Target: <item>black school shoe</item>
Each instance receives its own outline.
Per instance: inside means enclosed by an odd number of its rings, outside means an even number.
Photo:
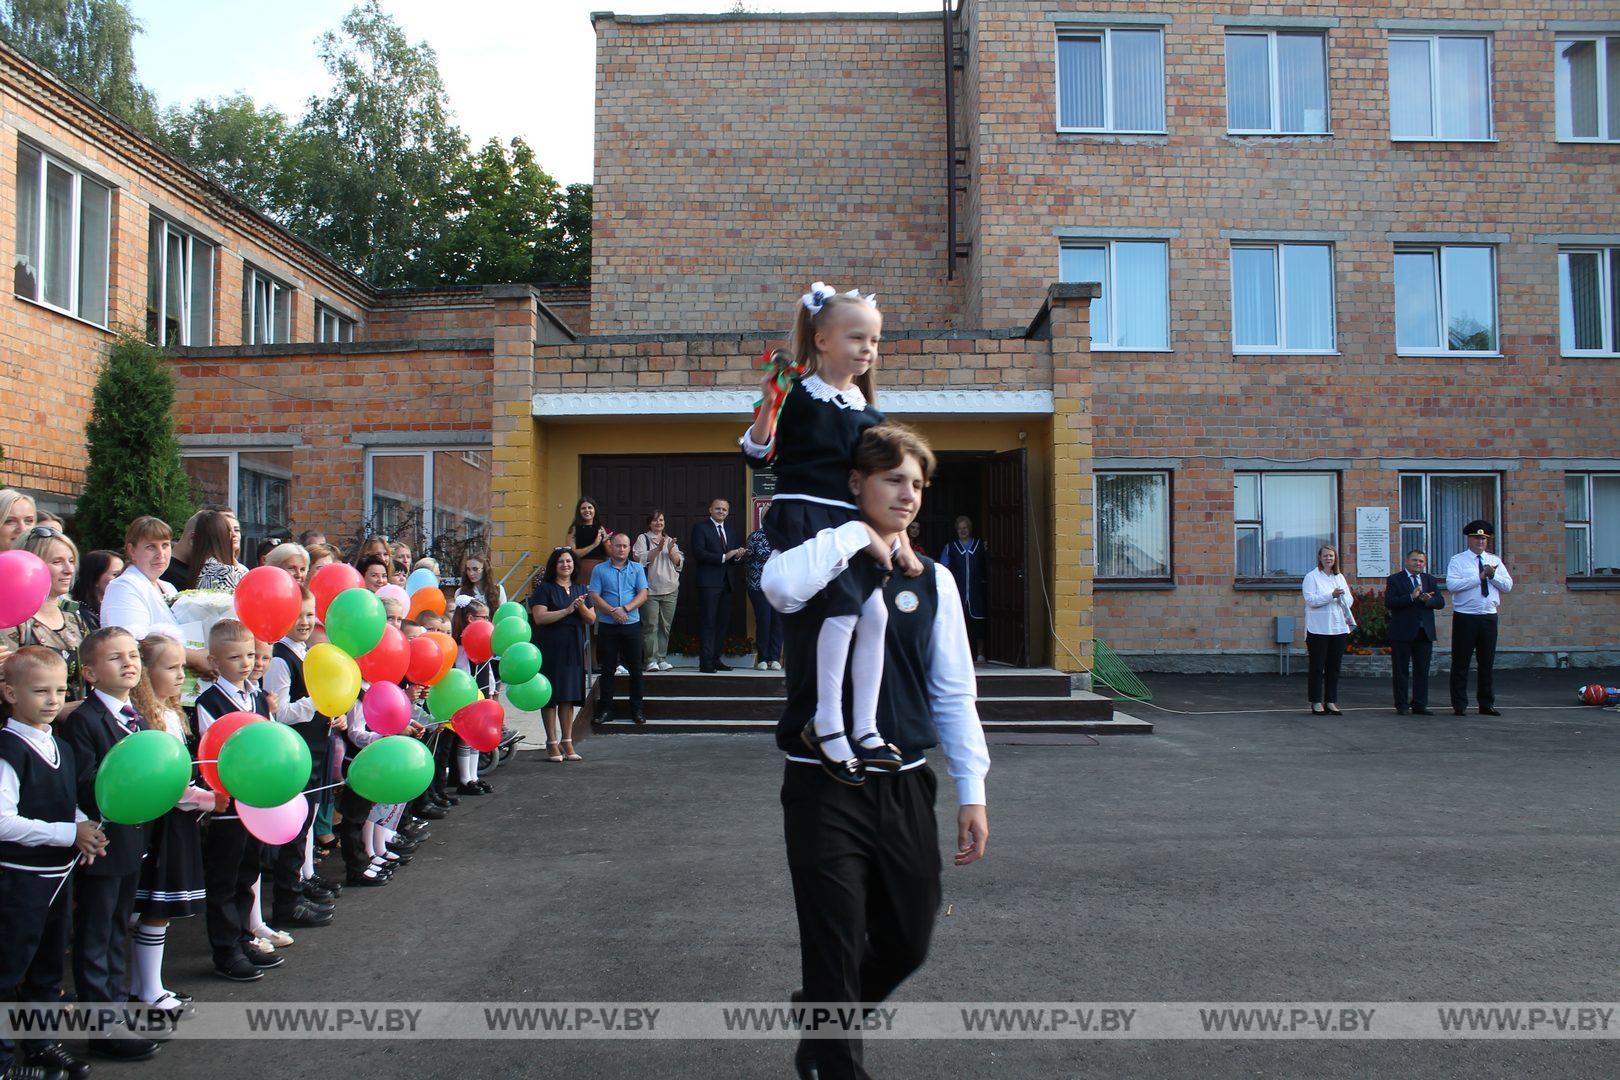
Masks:
[[[347,875],[346,882],[349,886],[358,887],[378,887],[388,884],[389,876],[381,873],[369,876],[362,872],[351,871]]]
[[[120,1026],[103,1035],[92,1037],[87,1044],[88,1051],[93,1055],[126,1061],[142,1061],[152,1058],[160,1048],[158,1043],[135,1033],[126,1027]]]
[[[271,951],[261,951],[245,943],[242,949],[243,957],[252,965],[258,969],[265,970],[281,966],[285,962],[285,958]]]
[[[479,797],[485,794],[484,790],[475,782],[470,783],[458,783],[456,790],[458,795],[462,797]]]
[[[89,1064],[66,1052],[59,1044],[53,1043],[28,1052],[23,1061],[24,1066],[42,1070],[44,1075],[60,1075],[72,1080],[82,1080],[90,1074],[91,1068]],[[13,1075],[8,1072],[6,1076]]]
[[[437,805],[431,804],[422,808],[419,815],[427,821],[442,820],[448,816],[447,811],[443,808]]]
[[[839,760],[832,757],[826,752],[823,744],[844,734],[840,731],[821,737],[815,735],[810,724],[806,724],[801,730],[801,741],[816,757],[824,771],[835,781],[847,786],[858,787],[864,785],[865,777],[858,759]]]
[[[215,974],[220,977],[234,982],[249,982],[258,980],[263,977],[262,973],[256,965],[249,961],[245,955],[239,955],[231,958],[228,962],[221,964],[216,962],[215,969]]]
[[[875,744],[868,741],[856,741],[853,746],[856,757],[866,769],[893,772],[899,771],[904,761],[903,756],[898,747],[882,739],[880,735],[874,733],[864,737],[868,740],[876,740]]]
[[[322,927],[330,924],[334,917],[334,910],[330,907],[324,908],[313,905],[307,897],[289,912],[275,915],[273,920],[279,924],[303,927]]]

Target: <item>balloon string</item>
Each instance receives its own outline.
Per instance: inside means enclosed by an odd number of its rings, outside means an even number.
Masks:
[[[72,870],[82,857],[76,852],[72,859],[62,867],[51,869],[45,872],[62,872],[62,877],[46,906],[48,910],[54,903],[63,888],[72,875]],[[104,819],[97,822],[97,829],[102,830],[106,824]]]

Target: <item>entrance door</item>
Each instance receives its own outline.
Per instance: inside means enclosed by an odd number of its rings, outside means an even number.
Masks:
[[[582,455],[580,471],[581,494],[596,501],[602,523],[612,530],[628,534],[632,540],[644,530],[647,517],[655,508],[665,511],[667,529],[690,559],[689,543],[693,527],[707,518],[707,507],[714,497],[726,498],[733,509],[727,523],[745,538],[751,529],[747,507],[744,466],[740,454],[689,454],[681,455]],[[683,572],[672,638],[678,635],[694,655],[701,621],[693,572]],[[732,609],[727,636],[746,636],[746,593],[741,572],[735,572]]]
[[[987,464],[985,488],[986,510],[983,533],[989,551],[986,644],[986,659],[1022,667],[1028,663],[1028,639],[1027,626],[1028,598],[1026,517],[1028,503],[1026,450],[1020,449],[995,454]]]

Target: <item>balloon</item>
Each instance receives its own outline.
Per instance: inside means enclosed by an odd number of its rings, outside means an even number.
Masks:
[[[219,774],[238,804],[264,808],[279,807],[303,791],[310,779],[312,762],[310,750],[303,738],[288,725],[277,723],[247,725],[225,742],[220,751]]]
[[[409,643],[397,626],[388,625],[376,647],[356,660],[362,678],[371,683],[397,683],[406,677],[410,658]]]
[[[433,776],[433,757],[420,740],[403,736],[390,736],[375,741],[362,748],[352,761],[346,779],[350,787],[365,800],[379,804],[407,803],[425,791]]]
[[[438,576],[430,569],[423,567],[412,571],[407,578],[404,588],[408,595],[415,596],[418,591],[425,588],[431,588],[438,589],[440,584]]]
[[[514,601],[507,601],[497,607],[492,620],[497,626],[505,620],[514,618],[521,619],[527,622],[528,612],[522,605]]]
[[[302,831],[309,809],[309,803],[301,792],[278,806],[266,808],[256,807],[246,803],[238,802],[235,808],[243,826],[251,834],[266,844],[277,846],[289,843],[296,839]]]
[[[248,572],[241,580],[234,592],[234,605],[238,619],[258,640],[273,643],[286,636],[298,619],[302,603],[300,586],[287,571],[277,566],[261,565]]]
[[[453,719],[456,734],[470,746],[481,753],[493,751],[499,746],[503,732],[504,710],[497,700],[480,700],[467,705],[456,712]]]
[[[463,632],[460,644],[461,649],[472,663],[483,663],[493,658],[492,633],[495,627],[491,620],[479,619],[468,623]]]
[[[95,797],[103,820],[126,825],[135,825],[156,819],[176,806],[190,780],[192,763],[183,743],[165,731],[143,730],[126,736],[113,746],[103,758],[95,779]]]
[[[440,722],[449,722],[460,709],[477,701],[478,688],[469,674],[458,669],[448,673],[432,687],[427,696],[428,711]]]
[[[521,642],[511,646],[501,654],[500,665],[500,676],[503,681],[520,684],[527,682],[539,673],[542,659],[539,649],[529,642]]]
[[[372,731],[383,736],[397,735],[404,731],[410,722],[412,714],[412,705],[409,695],[394,682],[373,682],[365,692],[362,702],[364,719],[367,727]]]
[[[527,711],[535,711],[543,708],[551,701],[552,689],[548,679],[542,673],[527,681],[516,685],[507,684],[506,693],[508,701],[516,708]]]
[[[419,685],[431,685],[439,680],[442,666],[442,654],[438,643],[426,634],[409,641],[409,659],[406,677],[410,682]]]
[[[0,551],[0,628],[9,628],[23,625],[38,612],[50,593],[52,572],[39,557],[28,551],[17,549]]]
[[[388,624],[386,612],[381,602],[373,593],[363,588],[351,588],[338,595],[328,607],[325,623],[329,642],[352,657],[364,656],[379,643]]]
[[[433,631],[423,635],[435,642],[441,653],[441,667],[434,681],[443,678],[451,669],[459,652],[458,646],[450,635],[442,632]]]
[[[491,638],[491,644],[495,655],[504,656],[507,649],[518,643],[530,641],[531,633],[528,620],[507,619],[496,622]]]
[[[269,721],[256,713],[237,711],[226,714],[215,719],[201,737],[198,747],[198,768],[206,784],[215,792],[231,794],[219,775],[217,762],[223,744],[245,725]]]
[[[414,620],[418,615],[424,612],[431,612],[442,616],[446,609],[446,600],[442,591],[436,587],[426,587],[411,594],[408,609],[407,618]]]
[[[345,563],[331,563],[319,568],[310,579],[309,587],[316,599],[316,617],[324,623],[328,609],[334,598],[346,590],[364,587],[364,579],[357,569]]]
[[[309,693],[321,715],[331,717],[341,717],[352,707],[360,694],[361,673],[357,663],[347,654],[330,643],[320,643],[309,649],[304,662],[304,680]]]

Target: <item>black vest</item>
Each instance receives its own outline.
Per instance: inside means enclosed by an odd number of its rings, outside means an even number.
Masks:
[[[329,718],[317,712],[309,722],[292,726],[304,739],[310,750],[312,758],[312,779],[324,774],[325,763],[330,742]],[[299,701],[309,696],[303,672],[303,661],[294,650],[281,641],[273,646],[273,655],[287,664],[291,676],[289,691],[291,701]]]
[[[58,755],[58,764],[54,769],[28,744],[25,737],[12,730],[0,730],[0,759],[11,767],[19,782],[18,816],[48,822],[74,822],[76,806],[76,771],[71,748],[53,736]],[[75,855],[75,846],[27,846],[14,842],[0,842],[0,863],[56,870],[70,863]]]
[[[883,678],[877,710],[878,729],[885,739],[897,745],[909,761],[938,743],[928,693],[928,678],[934,647],[934,625],[938,610],[936,567],[932,559],[921,557],[925,572],[914,579],[895,571],[883,589],[888,615]],[[784,663],[788,701],[776,733],[779,748],[801,756],[809,753],[799,738],[801,729],[813,716],[816,704],[816,642],[823,619],[819,596],[800,612],[784,618]],[[845,669],[845,700],[846,734],[849,729],[850,673]]]
[[[216,685],[210,685],[208,689],[199,694],[196,700],[197,707],[206,710],[214,721],[233,712],[244,711]],[[250,695],[253,706],[252,712],[269,719],[270,717],[267,701],[263,692],[259,691]]]

